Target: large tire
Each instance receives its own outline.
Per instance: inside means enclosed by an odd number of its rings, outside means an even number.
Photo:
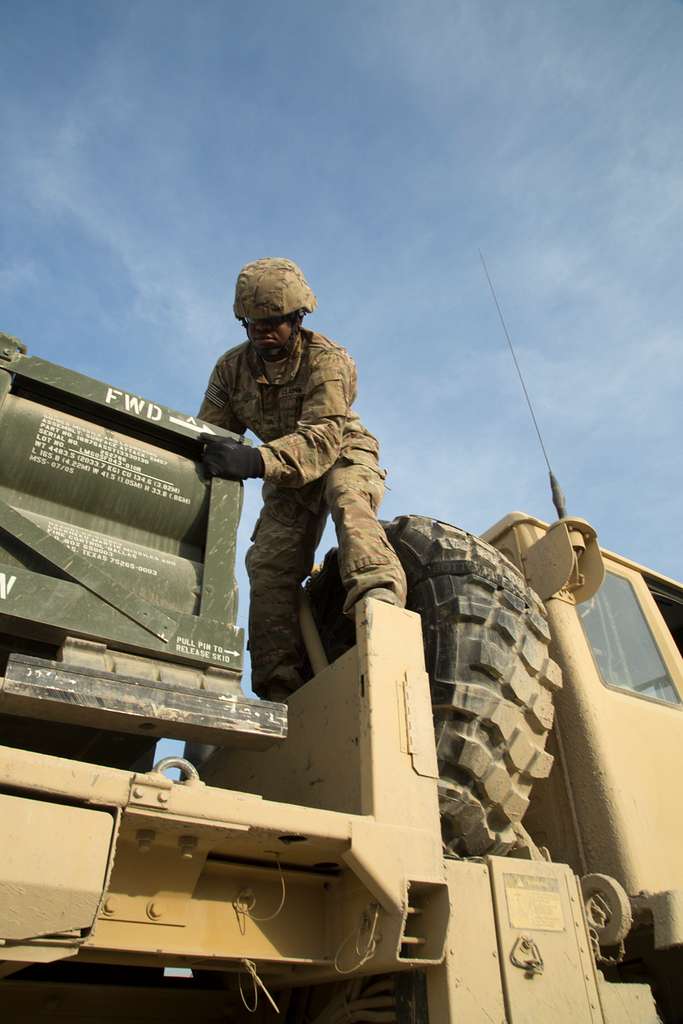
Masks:
[[[515,566],[491,546],[457,528],[425,517],[404,515],[385,525],[386,532],[402,563],[408,579],[408,607],[421,615],[434,718],[440,779],[439,789],[443,840],[448,851],[458,855],[504,854],[518,843],[518,828],[527,807],[533,782],[549,775],[553,758],[543,749],[553,720],[553,693],[561,684],[560,668],[548,657],[549,632],[544,607]],[[312,603],[329,656],[336,657],[350,639],[340,615],[341,587],[333,553],[329,553],[321,573],[311,584]]]

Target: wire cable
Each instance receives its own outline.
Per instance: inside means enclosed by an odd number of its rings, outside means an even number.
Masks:
[[[247,918],[257,923],[261,923],[271,921],[279,915],[284,907],[286,899],[286,884],[280,858],[278,853],[274,853],[277,862],[281,887],[281,896],[279,904],[273,913],[265,916],[254,915],[252,911],[256,903],[256,898],[250,890],[241,890],[233,900],[232,905],[240,923],[240,931],[244,934],[242,918]]]
[[[376,933],[381,909],[378,903],[371,903],[362,914],[358,926],[349,933],[342,941],[334,957],[334,969],[341,975],[351,974],[360,968],[372,958],[376,950],[378,940]],[[355,944],[355,952],[358,959],[350,968],[344,968],[340,966],[342,953],[355,934],[356,939]],[[360,948],[364,933],[368,933],[364,947]]]
[[[253,991],[253,1004],[251,1005],[247,1002],[242,983],[242,970],[238,974],[238,984],[240,996],[245,1009],[250,1013],[255,1013],[258,1007],[259,995],[259,989],[264,993],[276,1013],[281,1013],[273,998],[258,974],[256,968],[255,962],[244,957],[240,962],[252,979]]]
[[[552,499],[559,518],[565,518],[567,514],[564,495],[556,478],[553,473],[545,446],[527,387],[517,359],[513,344],[504,318],[488,268],[481,249],[478,249],[482,265],[501,324],[523,391],[544,458],[549,472]]]

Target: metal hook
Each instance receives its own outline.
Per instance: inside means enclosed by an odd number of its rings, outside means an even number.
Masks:
[[[514,945],[510,954],[510,959],[513,965],[532,975],[542,974],[544,970],[544,962],[537,944],[528,936],[522,935],[517,940]]]
[[[200,781],[200,776],[195,766],[189,761],[182,757],[170,756],[162,759],[154,765],[152,770],[158,773],[162,773],[171,768],[177,768],[184,776],[186,780]]]

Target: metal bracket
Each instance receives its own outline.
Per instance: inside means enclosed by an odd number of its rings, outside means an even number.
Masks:
[[[573,603],[578,604],[590,599],[598,590],[604,578],[605,569],[594,528],[583,519],[565,518],[551,525],[543,536],[530,547],[525,556],[525,571],[527,580],[543,601],[566,591]]]
[[[510,953],[510,959],[513,965],[523,970],[528,974],[532,976],[542,974],[544,970],[544,963],[539,949],[534,940],[527,936],[521,934],[516,941]]]
[[[152,772],[133,774],[128,804],[124,807],[122,832],[106,897],[100,909],[99,919],[149,925],[184,926],[190,911],[192,894],[204,867],[210,843],[205,835],[202,839],[195,825],[181,826],[167,818],[156,825],[148,811],[167,811],[174,782],[156,769],[173,766],[165,762],[179,761],[185,774],[191,775],[194,768],[182,759],[168,758],[158,764]],[[200,780],[191,776],[182,785],[205,788]],[[121,879],[136,879],[135,891],[131,891]]]
[[[154,770],[146,773],[135,773],[132,778],[129,799],[126,806],[160,810],[168,809],[170,796],[175,782],[160,772]],[[206,785],[198,779],[188,779],[183,785],[202,786]]]
[[[683,889],[678,889],[654,893],[644,892],[635,897],[631,897],[630,902],[637,922],[646,921],[654,927],[654,950],[667,949],[683,945]]]
[[[411,757],[414,771],[420,776],[439,780],[434,739],[434,728],[431,707],[425,696],[429,693],[429,679],[424,671],[408,670],[405,674],[403,684],[407,747]]]

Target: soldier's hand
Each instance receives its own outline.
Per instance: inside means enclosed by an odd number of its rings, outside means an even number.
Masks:
[[[230,480],[243,480],[249,478],[263,477],[265,469],[262,457],[258,449],[239,443],[231,438],[214,436],[210,434],[201,434],[200,438],[204,443],[203,463],[206,474],[210,477],[219,477]]]

